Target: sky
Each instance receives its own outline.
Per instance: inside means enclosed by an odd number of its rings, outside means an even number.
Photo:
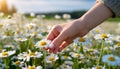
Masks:
[[[41,13],[56,12],[64,12],[64,11],[68,12],[82,10],[88,10],[89,9],[95,4],[95,0],[8,0],[8,3],[9,5],[14,4],[19,12],[28,13],[34,12],[35,13]]]

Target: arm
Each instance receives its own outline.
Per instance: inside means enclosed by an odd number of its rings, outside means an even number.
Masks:
[[[85,14],[80,18],[73,21],[69,23],[62,24],[54,26],[50,33],[48,34],[47,39],[52,40],[52,43],[50,44],[48,49],[50,53],[57,53],[59,51],[60,53],[60,51],[71,43],[72,43],[73,39],[74,39],[79,36],[82,37],[85,35],[92,29],[103,22],[104,21],[113,15],[112,11],[103,4],[101,3],[97,3],[92,7],[94,8],[92,8]]]

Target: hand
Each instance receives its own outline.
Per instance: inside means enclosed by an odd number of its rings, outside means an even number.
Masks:
[[[70,23],[66,23],[54,26],[50,32],[47,37],[47,39],[52,41],[52,42],[49,47],[48,49],[50,53],[55,53],[59,52],[71,43],[72,43],[73,39],[74,39],[79,36],[81,37],[85,35],[87,32],[86,33],[85,29],[82,28],[86,28],[82,25],[80,27],[80,22],[76,20],[77,21],[73,21]]]

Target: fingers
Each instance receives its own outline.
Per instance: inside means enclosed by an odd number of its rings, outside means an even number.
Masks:
[[[56,27],[55,25],[49,33],[47,37],[47,39],[52,41],[53,40],[58,36],[62,28],[58,25],[56,25]]]
[[[67,34],[64,30],[64,32],[61,32],[52,42],[49,47],[50,48],[50,52],[54,52],[58,51],[59,47],[68,37],[67,38]]]
[[[72,40],[67,40],[69,41],[65,42],[62,44],[61,45],[58,50],[58,52],[60,52],[66,47],[74,41]]]
[[[61,45],[56,46],[53,48],[51,48],[53,49],[48,51],[51,53],[57,54],[55,53],[60,52],[65,48],[65,47],[72,43],[74,38],[69,38],[71,39],[67,39],[60,44]]]

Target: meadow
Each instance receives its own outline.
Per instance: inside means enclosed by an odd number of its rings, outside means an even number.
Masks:
[[[82,37],[77,37],[79,38],[74,39],[73,43],[71,44],[66,48],[60,52],[56,54],[52,54],[48,53],[45,49],[50,43],[51,42],[50,40],[46,40],[46,37],[48,33],[51,29],[53,25],[64,23],[68,23],[72,20],[69,14],[65,14],[62,16],[56,15],[51,19],[46,19],[46,16],[44,15],[39,15],[35,16],[34,12],[33,14],[32,12],[29,18],[24,15],[25,14],[20,13],[16,13],[12,15],[7,15],[9,16],[4,17],[4,14],[1,13],[0,16],[0,69],[120,69],[120,25],[119,21],[109,21],[111,20],[106,21],[102,24],[89,32],[86,36]]]

